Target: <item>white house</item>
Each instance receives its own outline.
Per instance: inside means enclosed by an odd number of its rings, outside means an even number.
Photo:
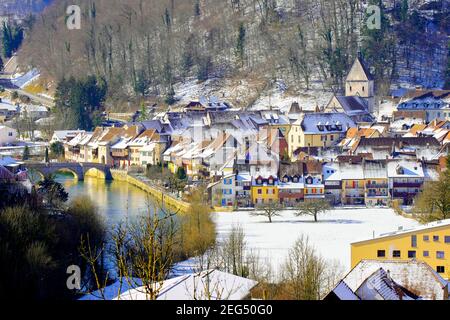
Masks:
[[[6,126],[0,125],[0,146],[4,146],[4,145],[12,143],[16,141],[17,139],[17,131],[14,129]]]

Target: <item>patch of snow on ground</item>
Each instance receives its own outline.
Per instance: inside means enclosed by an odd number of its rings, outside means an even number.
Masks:
[[[215,218],[219,241],[228,235],[233,226],[239,226],[243,228],[248,248],[256,250],[260,258],[271,264],[274,271],[285,261],[289,250],[301,235],[307,236],[311,245],[315,247],[318,253],[328,260],[339,262],[345,268],[346,272],[350,270],[351,249],[350,244],[356,241],[372,238],[374,234],[378,234],[395,231],[401,226],[405,229],[420,225],[417,221],[397,215],[390,209],[375,209],[359,208],[357,209],[335,209],[319,217],[319,222],[314,223],[313,218],[308,216],[296,217],[293,211],[284,211],[281,217],[275,217],[272,223],[267,223],[267,218],[251,216],[250,212],[216,213]]]
[[[316,106],[325,107],[329,102],[333,95],[331,92],[325,92],[319,84],[314,84],[310,90],[304,90],[288,93],[286,86],[282,80],[277,80],[272,89],[265,92],[257,99],[251,108],[251,110],[266,110],[270,106],[279,108],[283,111],[288,111],[293,102],[298,102],[300,106],[303,110],[315,110]]]

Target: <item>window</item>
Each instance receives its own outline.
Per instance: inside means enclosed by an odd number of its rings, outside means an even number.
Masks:
[[[437,251],[436,254],[436,258],[439,259],[444,259],[445,257],[445,253],[442,251]]]
[[[362,91],[364,92],[365,91],[365,87],[363,85],[362,87]]]
[[[423,257],[429,257],[429,251],[423,251]]]
[[[413,259],[411,258],[416,258],[416,251],[408,251],[408,258]]]
[[[445,273],[445,267],[443,266],[437,266],[436,269],[437,273]]]
[[[417,246],[417,237],[416,235],[412,235],[411,238],[411,247],[416,248]]]
[[[262,194],[262,189],[258,189],[258,194]]]
[[[444,239],[445,244],[446,243],[450,243],[450,236],[445,236]]]
[[[429,241],[429,236],[428,235],[424,235],[423,237],[423,241]]]
[[[392,254],[393,258],[400,258],[401,256],[401,251],[399,250],[394,250]]]
[[[378,250],[377,253],[377,257],[382,258],[380,257],[385,257],[385,250]]]
[[[433,240],[434,242],[438,242],[439,240],[439,236],[433,236]]]
[[[11,137],[13,136],[13,132],[8,132],[8,136]]]

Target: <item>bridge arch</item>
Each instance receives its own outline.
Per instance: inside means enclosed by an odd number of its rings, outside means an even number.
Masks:
[[[30,163],[25,166],[30,170],[37,173],[43,176],[51,175],[55,174],[59,172],[69,172],[73,174],[76,179],[80,181],[84,180],[85,175],[95,176],[95,177],[107,180],[111,179],[110,167],[106,165],[93,163]]]

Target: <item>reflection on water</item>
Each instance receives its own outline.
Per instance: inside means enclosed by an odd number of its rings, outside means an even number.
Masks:
[[[125,182],[115,181],[105,181],[101,179],[86,177],[84,181],[78,181],[70,174],[58,174],[55,179],[61,183],[69,194],[70,199],[79,196],[88,196],[97,206],[100,214],[105,217],[109,223],[116,223],[130,217],[135,217],[143,214],[148,211],[147,198],[147,194],[143,191]]]

